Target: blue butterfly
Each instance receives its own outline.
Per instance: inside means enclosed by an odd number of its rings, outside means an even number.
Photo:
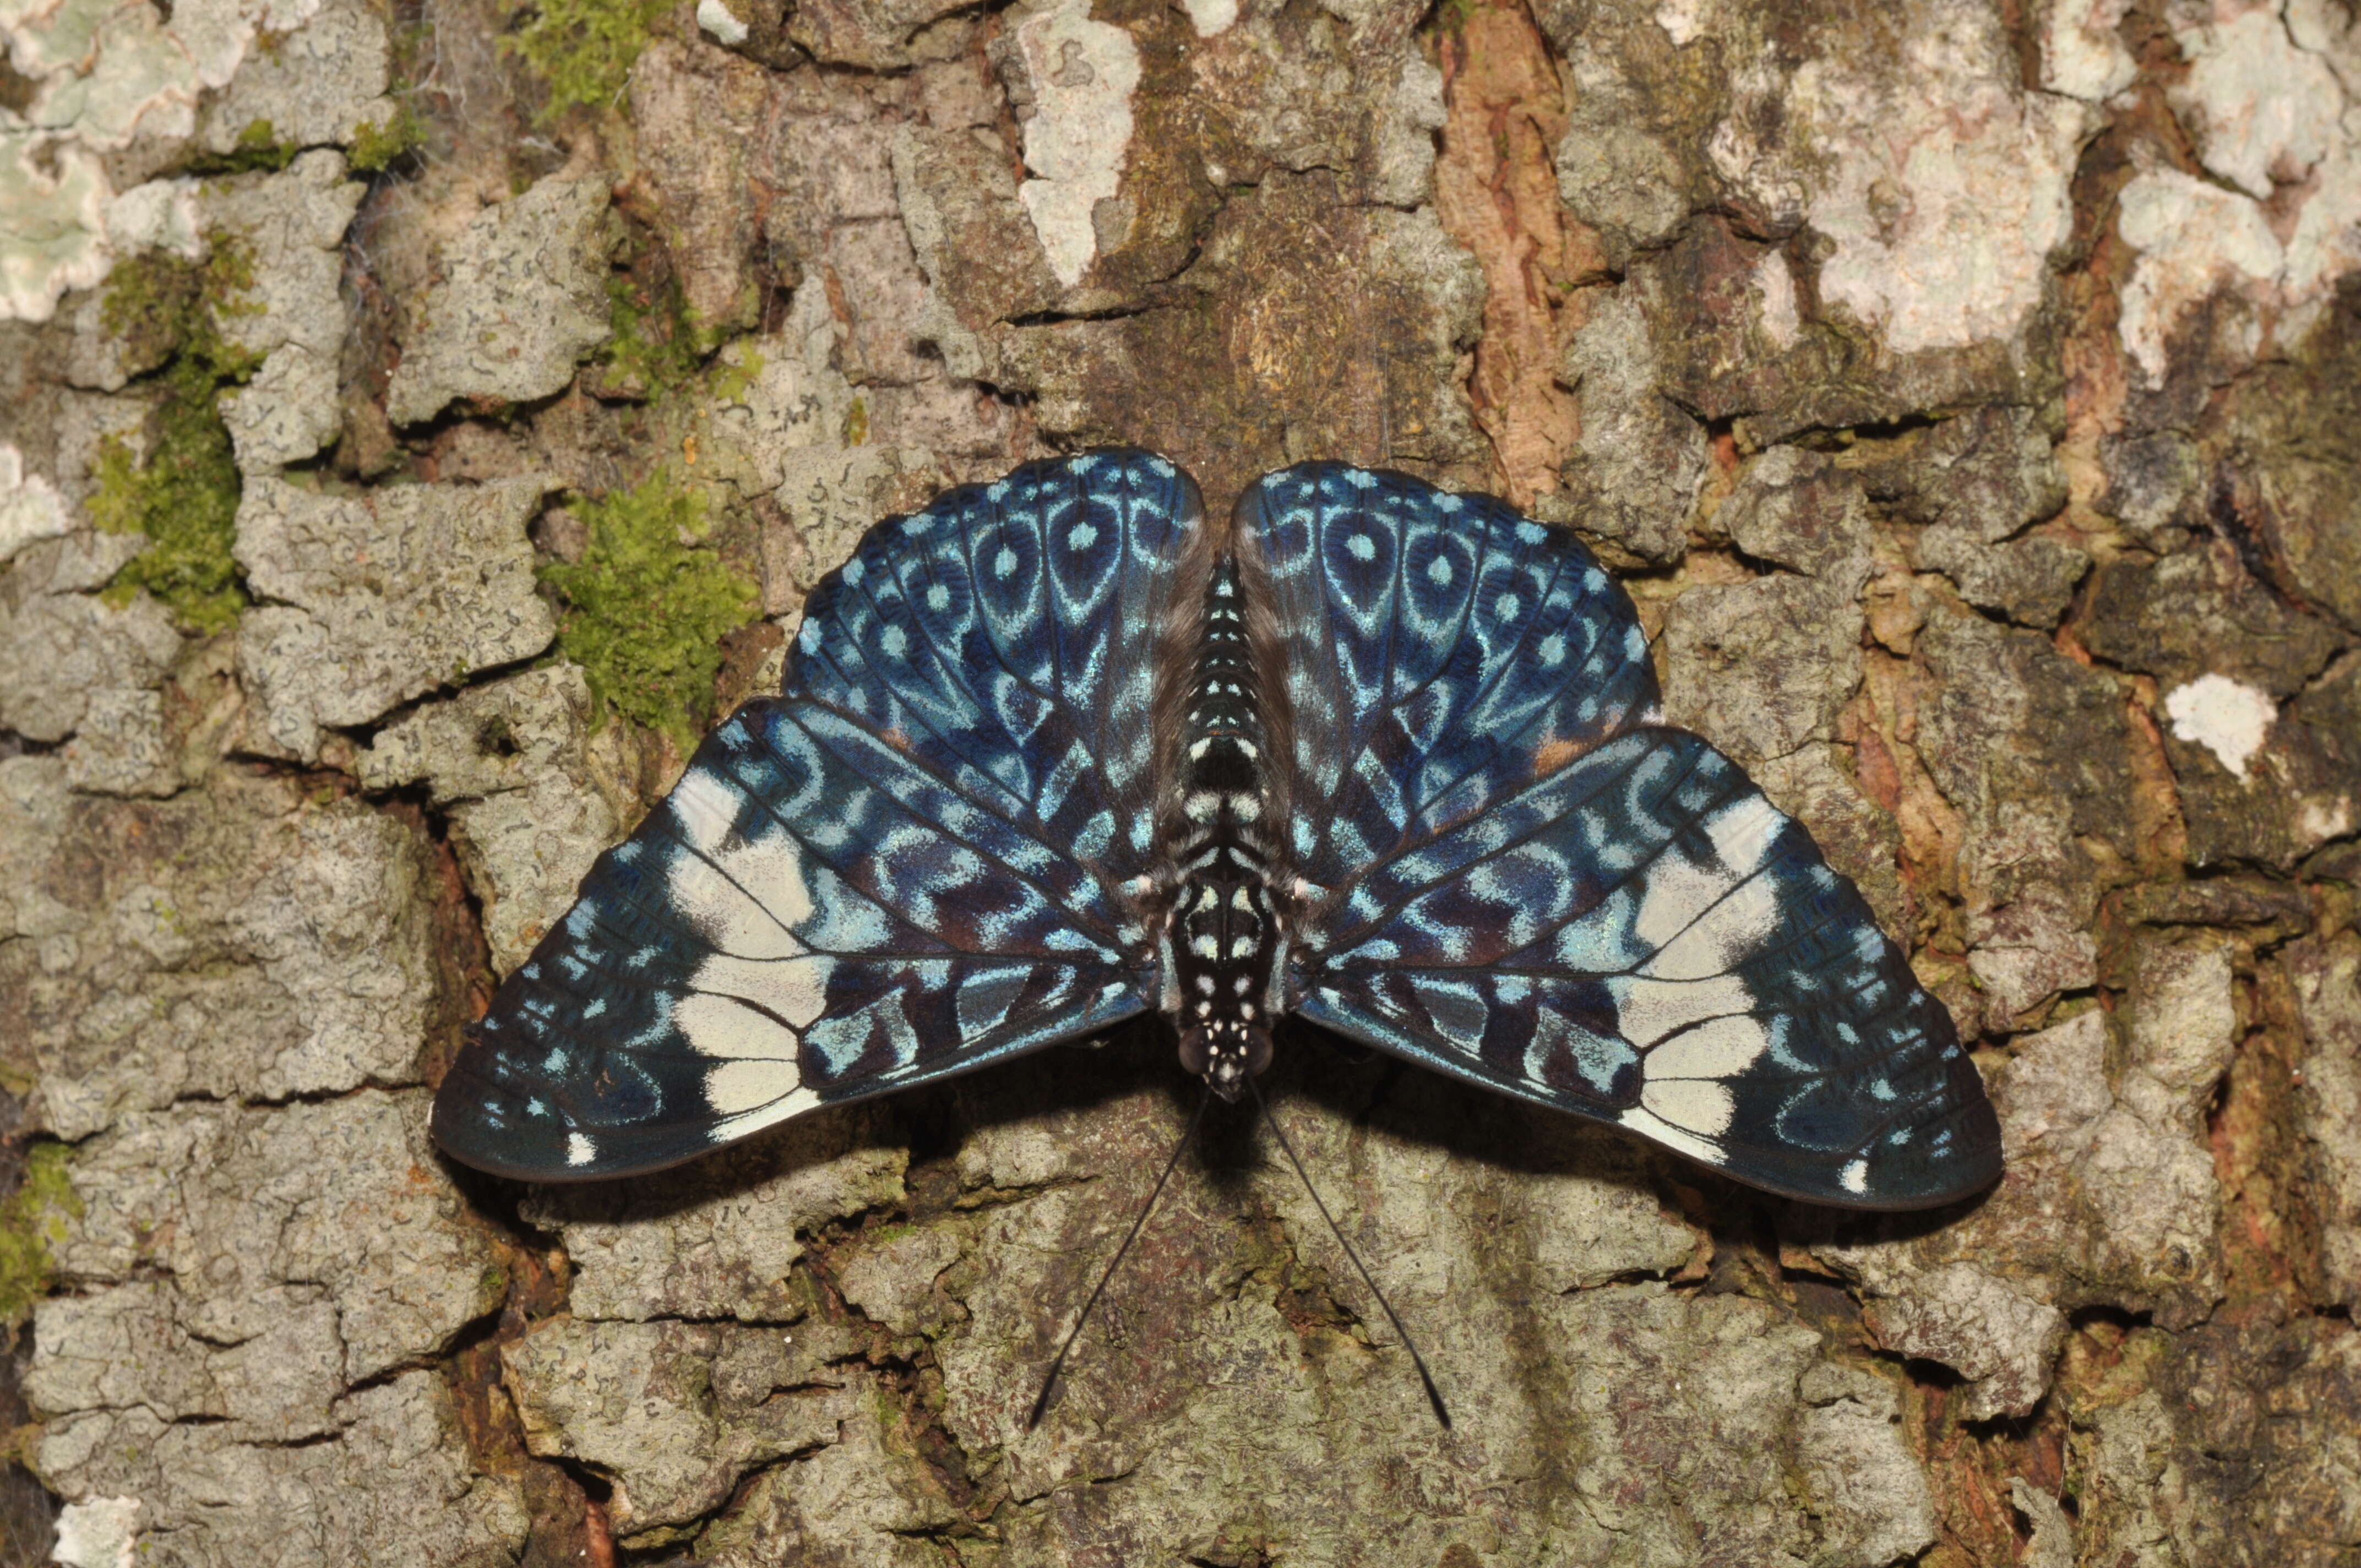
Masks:
[[[1206,521],[1196,485],[1160,456],[1113,450],[1027,466],[876,526],[810,600],[779,696],[750,702],[703,742],[677,789],[591,871],[573,908],[500,991],[436,1095],[434,1131],[454,1158],[503,1175],[544,1180],[612,1177],[662,1168],[810,1110],[965,1072],[1155,1010],[1173,1022],[1184,1067],[1231,1099],[1270,1060],[1272,1025],[1289,1014],[1488,1089],[1613,1124],[1768,1191],[1842,1207],[1907,1210],[1961,1199],[1999,1174],[1999,1126],[1949,1018],[1807,835],[1703,739],[1663,724],[1646,644],[1627,596],[1575,539],[1491,499],[1329,462],[1301,465],[1258,480],[1224,527]]]

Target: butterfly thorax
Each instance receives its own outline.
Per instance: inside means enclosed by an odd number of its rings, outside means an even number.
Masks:
[[[1270,1061],[1270,1034],[1279,1000],[1276,979],[1283,970],[1285,939],[1268,891],[1268,763],[1257,674],[1246,635],[1236,569],[1228,560],[1217,565],[1209,587],[1195,679],[1181,731],[1177,816],[1168,830],[1171,864],[1181,879],[1170,910],[1162,945],[1163,1006],[1180,1032],[1181,1062],[1225,1099],[1234,1099]]]

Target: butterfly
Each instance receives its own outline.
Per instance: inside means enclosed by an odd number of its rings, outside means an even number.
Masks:
[[[1162,456],[1115,449],[1029,465],[876,525],[809,600],[777,696],[747,702],[699,746],[676,789],[588,873],[577,902],[500,989],[437,1091],[432,1127],[445,1150],[470,1167],[532,1180],[613,1178],[668,1167],[817,1108],[923,1084],[1160,1012],[1211,1094],[1233,1099],[1269,1063],[1273,1025],[1289,1015],[1486,1089],[1617,1126],[1766,1191],[1840,1207],[1912,1210],[1971,1195],[2000,1173],[1999,1125],[1949,1016],[1809,837],[1704,739],[1664,723],[1647,643],[1628,596],[1575,538],[1492,499],[1331,462],[1300,464],[1255,482],[1224,525],[1208,520],[1196,484]]]

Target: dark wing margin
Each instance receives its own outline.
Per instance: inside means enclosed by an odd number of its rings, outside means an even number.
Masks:
[[[749,702],[700,745],[680,784],[626,841],[598,860],[574,907],[500,990],[436,1094],[434,1132],[455,1159],[503,1175],[535,1179],[598,1179],[663,1168],[820,1105],[886,1092],[1092,1032],[1147,1010],[1155,993],[1153,946],[1123,884],[1148,872],[1154,845],[1153,652],[1181,561],[1202,531],[1196,487],[1163,458],[1120,450],[1032,465],[876,526],[809,600],[779,696]]]
[[[1269,477],[1241,508],[1241,526],[1267,563],[1297,712],[1299,796],[1327,803],[1330,821],[1298,819],[1294,845],[1305,882],[1290,985],[1293,1011],[1337,1032],[1494,1090],[1624,1127],[1756,1187],[1819,1203],[1876,1210],[1935,1206],[1982,1190],[2001,1169],[1998,1122],[1944,1008],[1925,992],[1850,883],[1827,866],[1805,828],[1773,808],[1736,765],[1698,737],[1657,724],[1654,682],[1630,602],[1572,537],[1477,497],[1452,498],[1413,480],[1316,465]],[[1306,729],[1323,726],[1346,742],[1343,760],[1324,764]],[[1466,563],[1477,586],[1413,603],[1417,582],[1447,589]],[[1438,700],[1460,718],[1440,724],[1421,716]]]

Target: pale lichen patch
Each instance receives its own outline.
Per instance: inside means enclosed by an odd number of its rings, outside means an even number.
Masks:
[[[2340,140],[2345,97],[2330,65],[2317,54],[2297,47],[2277,6],[2266,6],[2221,22],[2209,20],[2176,29],[2176,37],[2191,63],[2187,75],[2169,91],[2169,101],[2193,136],[2206,170],[2260,200],[2268,200],[2279,184],[2301,182]]]
[[[1702,34],[1705,28],[1701,5],[1696,0],[1664,0],[1653,12],[1653,18],[1675,46],[1686,46]]]
[[[197,204],[198,181],[188,178],[152,180],[114,197],[106,211],[106,232],[117,250],[157,248],[192,261],[203,254],[203,221]]]
[[[387,391],[387,415],[398,425],[429,421],[455,400],[524,401],[558,393],[572,380],[577,363],[610,336],[607,266],[611,242],[606,181],[551,175],[510,200],[482,211],[445,250],[445,278],[428,292]]]
[[[1796,285],[1783,251],[1766,250],[1752,279],[1759,323],[1770,343],[1782,351],[1793,346],[1799,336],[1801,323]]]
[[[137,1519],[142,1503],[137,1497],[109,1497],[67,1505],[59,1515],[52,1561],[65,1568],[132,1568],[137,1539]]]
[[[2235,777],[2246,779],[2248,762],[2262,745],[2277,715],[2276,706],[2268,693],[2219,674],[2208,674],[2174,689],[2164,700],[2175,736],[2185,742],[2204,745]]]
[[[1842,309],[1898,353],[1956,349],[2006,339],[2021,329],[2045,296],[2051,252],[2070,237],[2071,176],[2092,119],[2082,103],[2021,89],[2020,69],[1996,13],[1931,8],[1897,12],[1881,40],[1881,64],[1867,71],[1831,32],[1816,40],[1816,52],[1789,73],[1762,63],[1736,76],[1730,111],[1708,138],[1707,156],[1730,190],[1778,223],[1805,220],[1830,245],[1817,280],[1821,304]]]
[[[157,246],[193,258],[198,233],[188,181],[156,181],[116,195],[102,155],[191,138],[215,156],[247,148],[258,132],[264,144],[294,148],[347,141],[365,112],[385,109],[386,45],[383,23],[357,0],[196,0],[162,9],[117,0],[62,0],[57,5],[0,7],[0,39],[27,99],[0,125],[0,320],[47,321],[65,291],[97,285],[116,258]],[[270,52],[254,48],[266,36],[276,41]]]
[[[1238,0],[1183,0],[1194,29],[1200,38],[1214,37],[1229,29],[1238,20],[1239,9]]]
[[[2129,87],[2137,75],[2137,66],[2120,38],[2120,27],[2130,0],[2052,0],[2041,18],[2041,84],[2047,91],[2093,103],[2103,102]]]
[[[2122,344],[2152,387],[2162,385],[2169,365],[2169,337],[2192,306],[2224,288],[2267,290],[2281,271],[2285,256],[2259,205],[2237,193],[2177,170],[2159,170],[2136,176],[2119,197],[2117,226],[2120,236],[2142,254],[2122,294],[2119,329]],[[2259,339],[2259,325],[2248,317],[2229,329],[2245,334],[2241,346],[2250,355]]]
[[[1836,242],[1837,251],[1820,274],[1822,298],[1880,327],[1889,345],[1901,352],[1960,347],[2011,335],[2040,302],[2049,254],[2070,232],[2070,181],[2087,123],[2079,105],[2012,94],[1995,79],[1965,94],[1974,107],[1963,121],[1949,108],[1920,116],[1905,111],[1897,126],[1850,127],[1867,148],[1898,131],[1891,159],[1847,158],[1840,174],[1811,203],[1811,221]],[[1830,82],[1829,108],[1847,93],[1844,84]]]
[[[46,477],[26,472],[21,453],[14,444],[0,442],[0,563],[5,563],[26,546],[39,540],[62,535],[72,527],[63,498]]]
[[[1030,177],[1017,192],[1055,276],[1069,288],[1080,282],[1098,255],[1099,241],[1094,209],[1117,194],[1134,129],[1132,101],[1141,72],[1138,48],[1123,28],[1091,19],[1089,0],[1055,0],[1016,23],[1006,70],[1023,124],[1024,159]]]
[[[85,151],[34,135],[0,131],[0,319],[48,320],[65,291],[94,285],[104,277],[111,258],[103,235],[108,187],[98,159]]]
[[[2301,339],[2319,318],[2339,279],[2361,267],[2361,104],[2337,71],[2334,41],[2309,7],[2273,4],[2218,21],[2209,12],[2175,27],[2174,38],[2191,65],[2168,93],[2209,179],[2167,168],[2143,171],[2122,192],[2117,233],[2140,254],[2123,299],[2120,340],[2153,388],[2164,383],[2169,339],[2198,305],[2226,291],[2244,294],[2246,307],[2214,323],[2214,350],[2235,363],[2252,360],[2270,333],[2290,345]]]
[[[733,47],[743,42],[749,35],[748,26],[734,15],[721,0],[699,0],[697,11],[697,19],[701,29],[725,46]]]

